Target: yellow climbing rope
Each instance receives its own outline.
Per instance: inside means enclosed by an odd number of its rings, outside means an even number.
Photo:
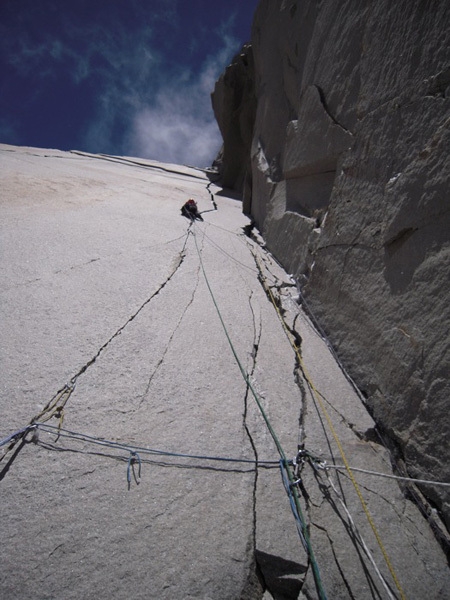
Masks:
[[[380,535],[377,529],[352,471],[350,467],[340,440],[334,427],[332,421],[319,393],[312,380],[306,368],[303,358],[300,353],[299,349],[282,315],[274,297],[272,291],[263,274],[262,268],[256,256],[255,257],[259,271],[262,284],[268,295],[275,309],[288,339],[296,355],[304,377],[310,388],[325,417],[331,432],[335,440],[347,472],[358,496],[363,509],[374,534],[388,568],[402,600],[406,600],[406,597],[387,553],[382,542]]]

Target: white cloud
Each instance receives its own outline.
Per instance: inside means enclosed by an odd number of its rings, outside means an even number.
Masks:
[[[183,37],[177,0],[158,0],[151,12],[140,2],[129,0],[130,6],[137,16],[139,25],[130,30],[117,19],[84,23],[70,18],[70,13],[60,12],[60,27],[34,39],[23,33],[8,40],[8,59],[23,77],[33,74],[43,82],[35,87],[33,95],[45,97],[44,93],[62,76],[70,75],[73,85],[67,107],[77,103],[76,90],[83,89],[78,113],[85,115],[84,131],[80,132],[77,143],[81,149],[96,152],[142,156],[158,160],[200,166],[210,165],[221,146],[221,137],[213,115],[210,98],[216,80],[237,49],[237,41],[228,34],[233,25],[233,15],[217,30],[211,33],[210,40],[215,38],[215,51],[206,56],[202,64],[175,64],[181,59],[176,51],[171,58],[170,44],[176,45],[186,41],[186,58],[189,54],[189,41],[200,46],[194,31]],[[161,47],[160,28],[163,24],[167,35]],[[93,90],[94,97],[87,96]],[[96,107],[92,113],[92,101]]]
[[[98,112],[87,128],[84,138],[84,144],[94,152],[110,152],[107,148],[116,147],[115,153],[144,157],[166,162],[203,167],[211,165],[221,146],[222,139],[213,114],[210,97],[216,80],[236,49],[236,40],[226,35],[221,36],[221,44],[216,53],[207,56],[197,73],[186,67],[172,66],[172,73],[165,62],[152,48],[148,41],[149,36],[145,35],[132,46],[121,48],[119,66],[113,49],[109,45],[96,48],[111,67],[100,75],[103,82],[98,94]]]
[[[222,46],[216,54],[207,57],[199,73],[191,76],[185,72],[179,73],[177,77],[162,85],[153,101],[139,107],[134,115],[127,149],[130,154],[171,162],[203,167],[211,164],[220,148],[222,139],[212,111],[210,96],[217,79],[236,48],[236,40],[226,35],[222,35]]]
[[[204,167],[210,165],[218,151],[221,143],[220,133],[214,120],[198,117],[187,111],[177,111],[169,100],[168,104],[145,108],[139,111],[134,118],[128,154],[151,158],[166,162]]]

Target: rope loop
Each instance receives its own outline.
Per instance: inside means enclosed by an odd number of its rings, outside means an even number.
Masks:
[[[130,489],[131,481],[131,473],[133,473],[133,477],[137,485],[139,485],[141,477],[141,468],[142,464],[140,456],[138,452],[134,451],[130,451],[130,455],[128,460],[127,469],[127,475],[128,489]],[[135,467],[136,461],[138,464],[138,473],[136,476]]]

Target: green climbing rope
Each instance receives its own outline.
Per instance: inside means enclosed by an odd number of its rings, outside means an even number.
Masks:
[[[295,481],[283,448],[269,420],[260,400],[259,396],[251,382],[241,362],[232,342],[207,276],[197,239],[195,226],[195,222],[191,230],[194,238],[195,244],[199,259],[201,268],[205,281],[228,342],[231,350],[242,376],[256,403],[276,446],[289,479],[289,487],[292,494],[293,502],[301,523],[301,532],[306,545],[306,549],[312,568],[316,587],[320,600],[327,600],[327,598],[322,582],[318,565],[315,558],[299,498],[298,491]]]

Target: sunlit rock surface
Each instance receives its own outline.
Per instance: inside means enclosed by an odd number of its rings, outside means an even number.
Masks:
[[[255,15],[251,41],[254,68],[250,98],[257,98],[256,116],[252,126],[252,141],[244,150],[251,159],[251,168],[246,171],[246,187],[242,187],[242,173],[237,169],[233,186],[244,191],[244,210],[252,216],[272,252],[298,282],[302,293],[363,393],[375,421],[396,445],[398,454],[412,476],[450,482],[450,455],[449,434],[450,310],[449,306],[450,264],[449,156],[450,142],[450,13],[444,0],[427,3],[417,1],[381,2],[332,1],[327,3],[261,0]],[[437,507],[450,525],[449,488],[421,488],[433,506]],[[232,121],[236,105],[227,107],[214,97],[222,122]],[[224,136],[223,157],[233,155],[238,132]],[[230,182],[230,163],[220,167]],[[220,81],[214,95],[223,94]],[[243,94],[240,107],[250,101]],[[234,120],[236,130],[241,128],[240,119]]]
[[[325,344],[297,303],[297,287],[250,232],[239,202],[229,197],[199,170],[135,159],[0,146],[1,208],[1,441],[34,421],[44,424],[3,444],[0,465],[2,508],[0,556],[0,594],[1,598],[204,599],[317,598],[311,563],[302,545],[280,475],[276,444],[249,388],[250,384],[287,459],[295,458],[299,446],[331,465],[342,466],[342,459],[320,403],[324,404],[351,467],[392,475],[389,454],[374,433],[374,422]],[[328,598],[388,597],[386,590],[397,588],[352,483],[342,471],[314,469],[315,462],[299,462],[300,504]],[[427,522],[397,481],[355,471],[354,475],[393,570],[407,597],[444,598],[450,584],[446,559]],[[179,213],[188,197],[195,197],[204,220],[193,225]],[[353,527],[364,539],[372,559],[367,557]],[[270,288],[286,329],[266,293]],[[299,354],[295,354],[285,332],[294,340]]]

